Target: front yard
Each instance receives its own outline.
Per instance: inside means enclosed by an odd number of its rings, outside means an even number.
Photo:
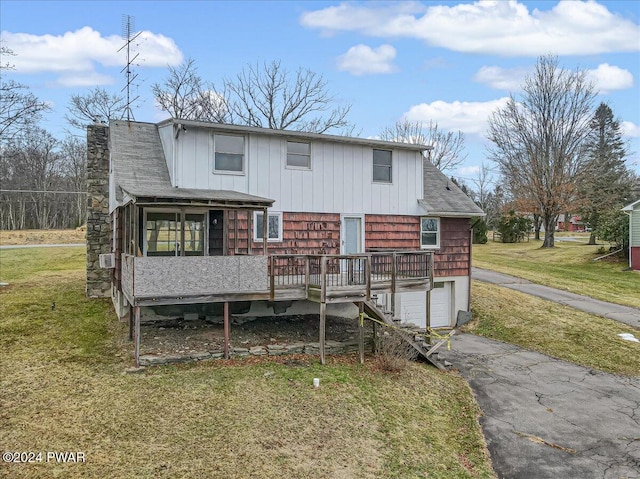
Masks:
[[[330,357],[328,366],[320,366],[316,357],[296,356],[227,361],[210,361],[183,365],[150,368],[140,374],[125,374],[132,361],[127,325],[117,322],[108,300],[87,300],[84,296],[84,248],[45,248],[0,251],[0,281],[10,285],[0,288],[0,439],[4,452],[83,452],[86,463],[59,463],[3,464],[0,475],[11,477],[209,478],[407,478],[494,477],[477,418],[480,412],[465,381],[456,373],[444,373],[423,364],[410,364],[405,371],[393,375],[378,369],[372,357],[361,367],[354,356]],[[320,388],[312,388],[312,378],[320,378]]]
[[[472,310],[475,321],[466,328],[469,332],[514,344],[574,363],[608,372],[632,376],[640,376],[640,343],[622,339],[619,334],[631,334],[640,340],[640,329],[515,291],[497,286],[474,281],[472,287]],[[541,241],[532,241],[523,243],[507,244],[489,242],[485,245],[473,245],[474,266],[517,276],[534,282],[615,303],[640,307],[640,274],[626,270],[626,263],[611,261],[591,261],[597,256],[595,247],[582,243],[558,242],[554,249],[540,249]]]
[[[596,252],[598,247],[586,245],[586,236],[583,243],[556,240],[556,247],[551,249],[540,249],[542,242],[533,240],[521,243],[506,244],[490,241],[484,245],[473,245],[473,266],[480,268],[484,268],[523,278],[541,284],[606,301],[640,308],[640,273],[625,270],[629,264],[623,262],[604,260],[594,262],[593,259],[603,255]]]

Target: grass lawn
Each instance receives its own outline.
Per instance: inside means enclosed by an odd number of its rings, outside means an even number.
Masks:
[[[600,255],[596,253],[597,246],[589,246],[583,243],[562,242],[556,241],[556,247],[549,249],[541,249],[541,241],[532,240],[524,243],[506,244],[489,241],[486,245],[473,245],[473,266],[488,269],[524,278],[537,283],[611,302],[640,308],[640,272],[624,271],[629,265],[625,262],[612,262],[605,260],[594,262],[593,259]]]
[[[86,239],[86,233],[85,228],[76,228],[78,229],[42,230],[0,230],[0,245],[53,244],[63,244],[84,243]]]
[[[186,365],[149,368],[143,374],[124,374],[131,361],[131,347],[127,340],[127,326],[116,320],[108,300],[87,300],[84,295],[84,248],[0,250],[0,281],[11,283],[0,290],[0,441],[3,451],[83,451],[87,461],[82,464],[43,463],[1,465],[0,476],[24,478],[86,477],[107,478],[435,478],[494,477],[477,418],[480,412],[465,381],[455,373],[444,373],[426,365],[412,364],[404,371],[393,375],[378,370],[372,357],[361,367],[353,356],[330,358],[328,366],[320,366],[317,359],[305,356],[205,362]],[[321,379],[320,389],[311,387],[314,376]]]
[[[584,366],[608,372],[631,376],[640,376],[640,343],[623,340],[617,334],[630,333],[640,340],[640,330],[612,320],[593,315],[513,290],[473,280],[472,291],[472,311],[475,319],[466,329],[472,333],[510,343]]]

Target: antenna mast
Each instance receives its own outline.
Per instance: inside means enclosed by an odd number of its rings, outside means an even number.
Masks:
[[[125,43],[118,51],[119,52],[126,48],[126,65],[121,71],[121,73],[125,72],[126,84],[121,91],[126,90],[126,95],[127,99],[126,106],[126,113],[127,121],[135,120],[132,109],[132,103],[138,100],[139,96],[131,99],[130,92],[131,83],[136,79],[138,75],[132,72],[132,66],[139,55],[137,52],[133,58],[131,58],[131,46],[134,41],[142,32],[135,33],[135,18],[129,15],[122,15],[122,36]]]

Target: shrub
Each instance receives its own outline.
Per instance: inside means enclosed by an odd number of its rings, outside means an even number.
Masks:
[[[512,210],[506,215],[501,216],[498,226],[498,230],[501,235],[502,241],[504,243],[513,243],[523,241],[526,237],[527,239],[532,227],[532,223],[531,219],[517,214]]]
[[[403,340],[400,335],[390,331],[385,331],[378,340],[378,354],[376,358],[376,365],[380,370],[395,373],[401,372],[407,368],[410,362],[416,358],[417,354],[413,347]]]
[[[486,221],[482,218],[479,218],[474,221],[472,219],[473,229],[473,244],[486,244],[488,240],[487,234],[488,230]]]

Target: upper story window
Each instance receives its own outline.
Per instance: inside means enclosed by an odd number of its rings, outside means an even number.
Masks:
[[[282,241],[282,212],[268,212],[267,236],[268,234],[267,241],[271,242]],[[262,241],[264,228],[264,214],[261,212],[254,212],[254,241]]]
[[[244,169],[245,141],[244,136],[220,134],[215,133],[214,136],[214,147],[215,151],[214,166],[214,171],[219,172],[242,173]]]
[[[440,233],[439,229],[439,218],[429,217],[421,217],[421,248],[439,248]]]
[[[311,144],[307,142],[287,141],[287,161],[286,165],[289,167],[309,169],[311,168]]]
[[[383,150],[373,149],[373,182],[392,183],[392,152],[389,150]]]

